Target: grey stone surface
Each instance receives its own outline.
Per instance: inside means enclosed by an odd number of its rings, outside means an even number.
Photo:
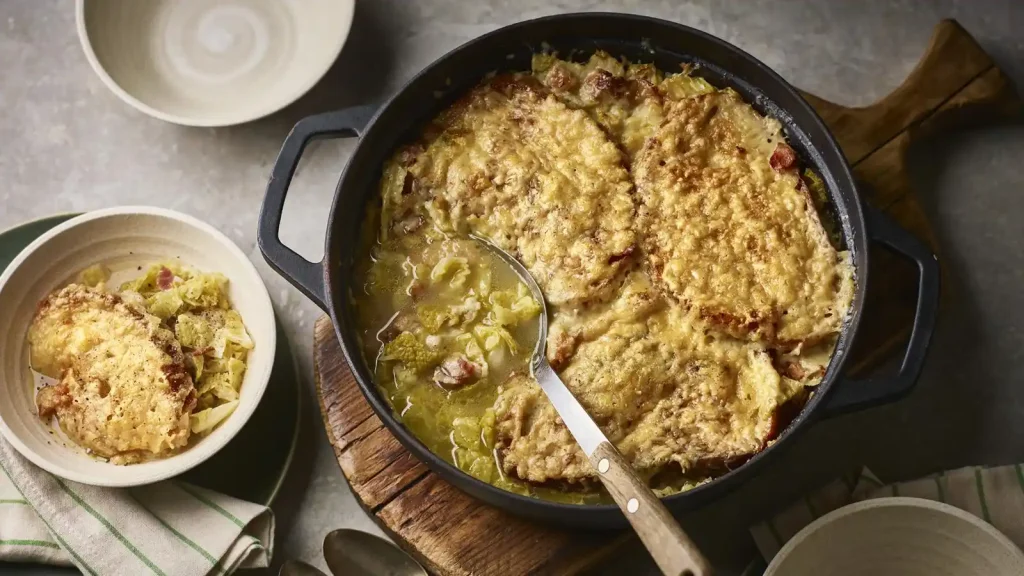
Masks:
[[[1011,0],[857,1],[595,1],[461,2],[454,0],[362,0],[346,50],[324,81],[299,102],[280,113],[252,124],[222,129],[181,128],[149,118],[118,101],[91,71],[79,47],[70,0],[4,0],[0,5],[0,228],[49,214],[127,204],[152,204],[189,212],[218,226],[243,248],[260,267],[300,360],[308,397],[306,425],[296,465],[276,506],[280,518],[276,560],[298,557],[323,567],[320,544],[328,529],[343,527],[378,530],[354,502],[326,441],[312,397],[311,330],[319,311],[265,266],[255,246],[255,222],[269,170],[285,134],[297,119],[315,112],[382,100],[433,59],[471,38],[505,24],[545,14],[578,10],[612,10],[655,15],[695,26],[727,39],[756,55],[796,85],[844,104],[865,104],[893,90],[913,67],[940,17],[957,17],[1020,85],[1024,77],[1024,6]],[[833,475],[865,464],[884,478],[899,479],[965,464],[1024,462],[1024,290],[1024,178],[1020,169],[1024,151],[1024,128],[1020,124],[953,134],[915,148],[915,184],[937,229],[948,274],[947,303],[926,371],[914,395],[897,404],[820,423],[758,477],[725,499],[684,519],[692,534],[729,573],[742,567],[753,551],[744,528],[770,508]],[[316,144],[307,153],[287,203],[282,239],[311,259],[320,258],[327,210],[338,174],[355,144],[351,140]],[[637,573],[651,569],[642,553],[623,554],[609,572]]]

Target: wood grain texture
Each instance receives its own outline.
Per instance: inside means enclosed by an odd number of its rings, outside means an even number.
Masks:
[[[318,395],[325,427],[342,469],[359,501],[394,539],[436,575],[572,574],[587,569],[634,537],[629,533],[581,533],[547,527],[514,517],[472,499],[437,477],[401,447],[370,409],[347,366],[329,319],[323,318],[316,322],[314,356]],[[848,108],[805,94],[835,133],[862,187],[862,196],[938,249],[926,217],[910,186],[905,167],[905,153],[915,139],[1020,112],[1021,103],[1004,74],[957,23],[949,21],[940,23],[920,64],[897,90],[877,103],[861,108]],[[917,278],[913,266],[885,250],[872,250],[871,283],[857,345],[851,353],[851,372],[861,372],[892,356],[906,340],[912,318]]]
[[[705,557],[643,480],[634,472],[629,463],[606,439],[596,449],[590,457],[590,462],[599,473],[599,477],[605,488],[625,515],[631,526],[663,573],[672,576],[711,576],[712,570]]]
[[[886,97],[871,105],[855,108],[838,105],[808,93],[802,93],[830,127],[851,164],[855,164],[888,141],[925,117],[983,73],[993,67],[994,63],[971,36],[954,20],[943,20],[937,27],[923,58],[902,84]]]

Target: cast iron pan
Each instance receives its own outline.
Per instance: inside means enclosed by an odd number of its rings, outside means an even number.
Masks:
[[[490,72],[529,70],[532,53],[555,49],[561,56],[585,59],[598,48],[633,61],[652,62],[664,71],[677,71],[682,63],[692,63],[712,85],[733,87],[760,112],[777,119],[785,126],[787,137],[805,164],[813,167],[824,179],[847,248],[852,251],[856,274],[856,291],[851,312],[825,376],[811,400],[773,444],[741,466],[697,488],[664,498],[667,507],[677,513],[710,502],[753,474],[816,418],[891,401],[911,391],[921,370],[934,325],[939,295],[939,265],[928,248],[885,216],[862,204],[845,158],[823,122],[790,85],[761,62],[724,41],[694,29],[666,21],[632,15],[591,13],[554,16],[513,24],[466,43],[430,65],[383,106],[359,107],[303,118],[287,137],[273,170],[259,218],[259,243],[267,263],[330,314],[345,355],[369,404],[402,444],[441,476],[469,494],[513,513],[553,522],[591,528],[622,526],[626,523],[617,506],[559,504],[509,493],[472,478],[433,454],[397,421],[372,381],[372,375],[358,344],[349,295],[360,227],[364,225],[367,203],[376,200],[382,163],[402,144],[414,140],[424,124]],[[868,285],[868,241],[880,242],[916,262],[920,279],[914,329],[898,373],[890,377],[857,381],[839,378],[858,329]],[[339,180],[330,214],[323,262],[310,263],[280,242],[278,232],[286,193],[304,147],[311,139],[357,137],[361,140]]]

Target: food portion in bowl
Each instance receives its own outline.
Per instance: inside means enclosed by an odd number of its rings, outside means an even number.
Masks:
[[[226,292],[227,279],[218,273],[202,273],[174,262],[154,264],[140,276],[108,289],[109,271],[99,264],[82,271],[77,281],[53,292],[39,304],[28,333],[32,369],[53,381],[38,388],[35,401],[40,419],[54,418],[68,438],[94,456],[119,464],[131,464],[169,456],[187,447],[190,441],[209,433],[235,410],[252,343],[239,313],[232,308]]]
[[[381,225],[367,241],[358,271],[366,281],[354,293],[366,355],[375,369],[375,379],[400,420],[435,452],[473,476],[506,489],[571,502],[602,500],[595,472],[518,356],[508,370],[492,370],[452,391],[432,375],[443,368],[444,354],[418,354],[414,365],[386,352],[406,331],[392,329],[398,323],[411,323],[431,295],[418,289],[442,256],[463,258],[470,270],[466,284],[451,287],[442,331],[429,331],[435,345],[446,350],[455,341],[483,346],[486,339],[456,302],[479,294],[469,279],[478,265],[497,273],[484,255],[466,246],[468,233],[484,236],[519,258],[537,280],[551,307],[547,355],[562,379],[624,456],[663,495],[687,489],[735,466],[766,447],[800,410],[823,376],[853,299],[853,263],[831,227],[823,182],[800,162],[777,121],[760,115],[733,90],[714,87],[688,69],[668,75],[651,65],[622,62],[600,51],[585,62],[570,62],[549,54],[535,55],[532,71],[489,76],[427,126],[419,140],[399,150],[384,168],[379,202],[369,217]],[[423,393],[434,396],[427,410],[413,411]]]

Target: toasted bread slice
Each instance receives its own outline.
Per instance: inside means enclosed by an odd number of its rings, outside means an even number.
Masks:
[[[638,229],[644,231],[643,245],[652,274],[667,293],[685,306],[693,308],[715,328],[736,337],[771,343],[796,343],[819,339],[840,329],[852,296],[852,268],[846,256],[833,248],[797,172],[794,152],[782,142],[778,122],[761,117],[731,89],[672,102],[665,122],[637,155],[633,167],[639,201]]]
[[[171,332],[161,327],[159,319],[122,300],[119,296],[72,283],[42,302],[30,328],[29,335],[34,369],[60,381],[39,390],[36,398],[39,415],[45,418],[55,415],[68,437],[91,452],[119,463],[129,463],[169,454],[185,446],[190,434],[189,419],[196,397],[192,380],[186,369],[181,348]]]
[[[639,471],[653,475],[671,465],[685,474],[697,474],[725,463],[739,461],[763,449],[777,431],[777,410],[802,390],[804,384],[782,378],[773,365],[769,352],[751,343],[725,338],[708,338],[700,319],[675,307],[624,304],[610,306],[604,315],[613,320],[592,319],[579,333],[576,347],[560,376],[609,439]],[[533,482],[585,482],[596,479],[595,473],[537,384],[529,377],[518,375],[503,383],[494,407],[498,451],[503,470],[509,475]],[[635,294],[624,299],[637,303],[644,301]]]
[[[425,211],[426,218],[445,231],[482,234],[519,257],[535,277],[551,304],[578,304],[603,295],[634,261],[628,257],[635,249],[633,189],[623,155],[586,113],[566,106],[529,75],[507,75],[490,79],[441,115],[424,142],[395,156],[386,168],[383,190],[385,219],[404,221],[417,210]]]

